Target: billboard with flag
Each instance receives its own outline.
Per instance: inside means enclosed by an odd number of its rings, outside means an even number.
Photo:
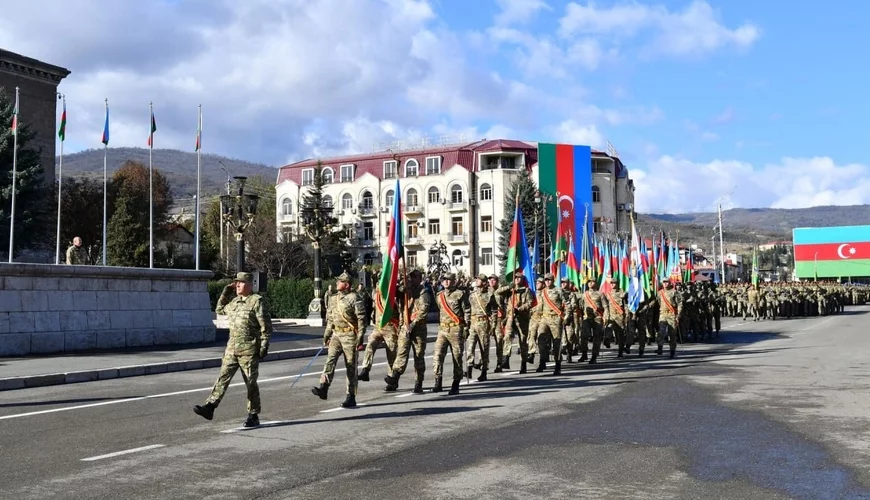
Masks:
[[[798,278],[811,279],[815,277],[824,278],[870,277],[870,226],[846,226],[811,228],[794,228],[793,233],[795,272]]]

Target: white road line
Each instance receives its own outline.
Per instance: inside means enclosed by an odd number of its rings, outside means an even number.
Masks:
[[[396,397],[394,398],[404,398],[409,397],[414,395],[414,393],[413,391],[409,391],[409,392],[394,396]],[[431,393],[431,391],[429,390],[424,390],[424,394],[427,393]]]
[[[280,420],[276,421],[262,421],[258,427],[244,427],[242,426],[226,430],[220,431],[220,433],[232,433],[250,431],[263,428],[276,426],[280,425],[284,425],[294,422],[291,420]]]
[[[115,457],[134,453],[163,447],[166,445],[160,444],[156,444],[154,445],[150,445],[138,448],[130,449],[102,455],[86,458],[80,460],[86,462],[93,461]]]
[[[320,411],[319,413],[329,413],[346,410],[348,409],[339,406],[339,407],[334,408]],[[359,403],[358,402],[357,407],[363,407],[369,405],[366,403]]]

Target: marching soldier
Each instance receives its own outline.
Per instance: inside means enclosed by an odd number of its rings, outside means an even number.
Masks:
[[[543,302],[539,300],[531,307],[530,312],[528,350],[529,354],[527,360],[528,364],[534,364],[535,360],[535,355],[539,350],[537,338],[538,326],[542,313]],[[540,297],[540,293],[544,286],[544,281],[543,277],[538,277],[535,284],[536,288],[536,296]]]
[[[506,297],[500,291],[510,287],[499,287],[499,278],[493,274],[489,276],[489,288],[495,292],[496,310],[491,315],[491,331],[495,342],[496,358],[496,367],[493,373],[498,373],[503,371],[503,369],[509,369],[509,363],[510,345],[507,349],[508,355],[507,360],[504,355],[505,349],[505,336],[510,334],[506,327]]]
[[[564,325],[566,301],[562,289],[555,286],[553,274],[549,273],[544,276],[545,287],[541,290],[542,312],[541,318],[538,323],[538,338],[540,339],[542,334],[548,336],[551,340],[555,365],[553,375],[561,375],[561,343]],[[541,373],[545,368],[545,362],[548,356],[542,353],[541,360],[536,371]]]
[[[467,296],[455,286],[455,277],[451,272],[442,276],[442,284],[444,288],[436,297],[436,303],[440,311],[440,323],[438,335],[434,347],[434,367],[435,381],[432,392],[441,392],[442,388],[443,363],[449,346],[453,360],[453,380],[449,395],[455,395],[459,393],[459,385],[464,375],[463,366],[463,344],[465,339],[470,318],[470,309]]]
[[[518,337],[521,361],[520,373],[526,373],[527,367],[530,314],[533,303],[533,297],[525,277],[519,269],[514,275],[514,283],[512,287],[502,287],[501,291],[506,294],[508,309],[507,319],[505,328]],[[509,370],[509,365],[506,360],[505,364]]]
[[[362,297],[351,290],[351,279],[348,273],[344,272],[338,278],[336,284],[337,293],[331,298],[324,335],[324,345],[328,346],[328,354],[320,380],[320,385],[311,389],[312,393],[324,400],[327,400],[328,390],[333,380],[336,362],[340,355],[344,356],[347,381],[347,393],[345,401],[340,405],[345,408],[352,408],[356,406],[357,377],[356,365],[358,352],[356,348],[365,332],[365,308]]]
[[[576,320],[577,303],[573,285],[567,277],[562,277],[561,284],[565,308],[563,332],[565,339],[565,346],[563,350],[565,351],[568,364],[573,362],[572,356],[577,349],[579,341],[579,335],[578,331],[580,326]]]
[[[608,313],[608,303],[597,289],[597,282],[592,280],[587,283],[588,289],[582,294],[583,326],[580,343],[581,343],[581,362],[585,361],[589,359],[589,364],[596,364],[604,334],[604,319]],[[591,360],[587,357],[589,336],[592,336],[593,346]]]
[[[466,375],[470,380],[473,374],[475,345],[479,345],[481,352],[481,374],[477,381],[486,381],[489,362],[490,338],[490,317],[497,308],[495,296],[488,288],[487,277],[482,274],[477,277],[475,284],[475,289],[470,295],[469,299],[471,311],[471,323],[470,330],[466,345]]]
[[[398,340],[399,322],[399,316],[398,314],[387,323],[383,328],[379,327],[385,308],[380,290],[375,290],[373,301],[374,311],[374,330],[369,336],[368,343],[366,347],[363,361],[363,365],[358,375],[358,380],[368,382],[370,379],[370,372],[373,364],[373,360],[375,352],[382,344],[385,347],[388,364],[388,371],[391,369],[396,357],[396,352]],[[394,310],[398,311],[398,307],[394,307]]]
[[[415,269],[408,274],[408,283],[403,291],[409,313],[409,324],[402,324],[402,333],[398,338],[398,345],[396,358],[388,374],[385,378],[387,392],[397,391],[399,378],[405,372],[408,361],[409,351],[413,348],[413,353],[415,373],[415,385],[413,391],[417,395],[423,393],[422,384],[424,379],[425,365],[425,353],[427,340],[426,317],[429,311],[432,297],[422,284],[422,273]]]
[[[615,277],[610,277],[611,291],[606,295],[608,303],[607,312],[605,319],[606,327],[612,332],[611,335],[615,337],[619,350],[618,357],[623,357],[623,353],[628,354],[630,343],[626,343],[627,317],[627,294],[619,288],[619,282]]]
[[[247,407],[248,415],[243,427],[258,427],[261,408],[259,388],[257,383],[259,363],[267,354],[272,333],[272,325],[265,299],[258,294],[253,293],[252,274],[240,271],[233,282],[227,285],[219,298],[216,310],[217,314],[228,316],[230,331],[228,342],[222,361],[220,373],[211,393],[204,405],[194,406],[194,412],[208,420],[212,420],[214,411],[219,405],[236,371],[240,368],[247,390]],[[231,300],[230,295],[235,288],[236,297]]]
[[[669,341],[671,358],[675,357],[679,324],[678,319],[682,310],[682,301],[679,294],[672,287],[670,279],[665,279],[662,284],[663,288],[659,290],[657,300],[659,305],[658,332],[657,342],[658,346],[656,354],[661,355],[663,351],[664,339],[666,335]]]

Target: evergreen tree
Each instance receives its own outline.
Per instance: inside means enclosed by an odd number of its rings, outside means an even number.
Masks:
[[[320,245],[322,261],[339,259],[342,254],[342,250],[346,248],[345,235],[342,231],[336,231],[338,220],[333,214],[333,206],[325,207],[323,203],[324,194],[323,189],[325,185],[322,174],[322,164],[318,162],[313,173],[312,184],[305,190],[300,203],[301,218],[304,222],[302,230],[309,241]],[[348,270],[349,263],[342,260],[342,267]],[[339,200],[333,200],[334,204]]]
[[[17,146],[15,228],[14,245],[16,253],[23,249],[41,246],[53,248],[55,232],[51,229],[54,221],[53,212],[50,201],[53,197],[45,181],[43,166],[40,162],[41,150],[31,146],[35,134],[26,122],[21,122],[19,116]],[[0,251],[5,253],[8,248],[11,208],[14,135],[11,128],[14,111],[14,95],[11,96],[0,87],[0,186]]]
[[[107,247],[107,257],[109,265],[129,267],[141,267],[148,266],[149,255],[148,250],[148,226],[142,223],[141,218],[131,207],[135,202],[127,197],[120,197],[116,202],[115,210],[108,222]],[[144,231],[145,239],[141,238]]]
[[[539,231],[539,244],[543,245],[544,237],[544,223],[541,204],[534,202],[540,191],[529,173],[521,173],[512,182],[505,200],[504,215],[499,225],[499,241],[500,263],[503,276],[508,247],[510,243],[510,235],[515,215],[516,205],[515,200],[519,199],[519,203],[521,207],[527,242],[530,246],[534,245],[536,231]],[[542,248],[543,256],[546,260],[548,250]],[[537,225],[535,224],[537,215]]]
[[[102,248],[102,214],[103,186],[101,180],[82,178],[78,179],[65,177],[63,183],[61,206],[62,217],[61,224],[61,251],[65,252],[72,243],[73,238],[77,236],[82,238],[84,246],[88,251],[91,265],[101,262]]]

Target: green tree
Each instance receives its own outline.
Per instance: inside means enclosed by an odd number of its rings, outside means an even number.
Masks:
[[[63,184],[61,206],[62,217],[61,222],[61,251],[65,252],[75,236],[82,237],[84,247],[88,250],[90,263],[94,264],[100,261],[102,253],[102,240],[103,186],[101,181],[86,178],[78,179],[68,177],[63,179]]]
[[[26,122],[19,121],[18,128],[15,222],[14,244],[16,253],[25,248],[43,247],[48,248],[54,246],[54,231],[50,230],[55,220],[50,202],[53,190],[45,183],[43,166],[40,162],[41,150],[31,146],[35,134]],[[3,185],[0,189],[0,248],[5,253],[8,247],[11,209],[14,137],[11,128],[14,111],[14,98],[0,88],[0,181]]]
[[[322,165],[319,161],[314,169],[312,183],[305,191],[300,202],[300,212],[302,223],[302,232],[312,246],[320,245],[321,264],[327,261],[334,261],[341,262],[341,267],[349,271],[349,263],[342,251],[347,248],[345,231],[338,230],[338,220],[333,214],[334,206],[324,206],[324,194],[323,190],[325,185],[322,174]],[[321,266],[321,270],[326,270],[326,266]],[[322,278],[327,276],[324,272]]]
[[[147,266],[149,257],[147,236],[148,228],[131,208],[133,201],[125,197],[120,197],[116,202],[116,206],[111,218],[108,222],[107,245],[107,258],[110,265],[129,267],[140,267]],[[144,230],[146,236],[143,242],[142,235]]]
[[[500,261],[503,276],[506,263],[507,252],[510,241],[510,235],[515,215],[516,205],[515,200],[519,199],[519,203],[522,211],[523,219],[527,242],[530,246],[534,244],[536,231],[541,232],[539,237],[543,240],[544,223],[540,204],[535,202],[535,198],[539,195],[539,190],[529,174],[524,173],[517,176],[511,184],[505,202],[504,215],[498,227],[499,235],[498,243],[501,256]],[[537,219],[537,227],[535,222]]]

